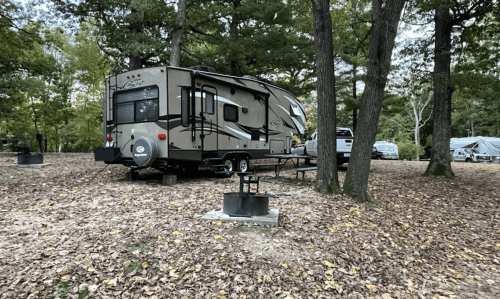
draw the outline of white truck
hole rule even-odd
[[[336,127],[336,138],[337,143],[336,147],[337,151],[337,164],[341,165],[349,162],[351,152],[354,138],[352,131],[348,128],[340,127]],[[318,155],[318,134],[317,129],[311,136],[307,138],[304,148],[304,154],[316,158]]]
[[[453,161],[460,162],[491,162],[492,160],[492,156],[487,154],[481,154],[477,149],[465,148],[461,148],[453,150],[452,157],[453,157]]]

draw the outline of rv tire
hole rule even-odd
[[[239,158],[236,165],[237,165],[237,170],[240,172],[247,172],[249,168],[249,163],[247,158],[246,157],[242,157],[240,158]]]
[[[223,162],[226,166],[226,170],[229,171],[234,171],[236,169],[235,165],[231,156],[228,156],[224,158]]]

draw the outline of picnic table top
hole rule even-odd
[[[287,159],[305,159],[310,158],[310,156],[304,155],[286,154],[266,154],[265,157],[270,158]]]

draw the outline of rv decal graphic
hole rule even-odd
[[[288,99],[292,106],[292,108],[295,104],[296,105],[300,108],[300,112],[299,114],[304,124],[306,121],[306,119],[304,113],[302,109],[302,106],[301,108],[299,104],[298,106],[297,104],[298,103],[287,96],[285,95],[283,96],[287,99]]]
[[[216,100],[221,102],[230,104],[234,105],[238,107],[240,107],[242,106],[230,100],[220,96],[218,96],[217,95]],[[195,95],[196,98],[201,98],[201,92],[196,92]],[[176,97],[179,98],[181,98],[181,95],[180,95]]]
[[[217,96],[217,100],[221,102],[222,102],[234,105],[238,107],[242,107],[240,105],[228,99],[224,98],[220,96]]]
[[[289,111],[280,105],[276,105],[278,106],[284,110],[290,117],[296,126],[300,134],[304,134],[304,127],[295,119],[296,118],[291,116]]]
[[[226,128],[248,139],[251,139],[251,135],[241,131],[239,131],[235,129],[231,128],[227,126],[226,127]]]
[[[280,126],[282,124],[280,120],[276,119],[277,120],[272,120],[270,123],[271,126]]]
[[[144,83],[144,80],[140,79],[131,79],[127,81],[126,81],[124,85],[123,84],[123,89],[126,89],[135,87],[140,85]]]
[[[265,134],[266,132],[266,128],[265,124],[264,126],[260,128],[256,127],[251,127],[242,125],[238,123],[236,123],[237,127],[246,133],[250,134],[251,136],[251,132],[254,130],[259,130],[260,134]],[[271,129],[268,133],[270,134],[268,135],[277,135],[281,133],[278,131],[273,131]],[[264,140],[263,138],[262,140]]]

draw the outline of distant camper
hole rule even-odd
[[[221,164],[231,171],[246,171],[250,159],[263,158],[265,154],[290,153],[293,135],[303,135],[306,121],[304,106],[295,96],[283,89],[248,76],[236,77],[213,73],[210,68],[198,67],[192,69],[171,67],[155,67],[127,72],[106,78],[106,92],[104,98],[104,130],[105,148],[95,149],[95,160],[108,163],[119,164],[135,168],[154,167],[161,170],[182,167],[196,169],[200,166],[207,166]]]
[[[375,150],[381,154],[377,158],[383,159],[398,160],[399,158],[399,154],[397,145],[388,141],[376,141],[374,145],[374,150]]]

